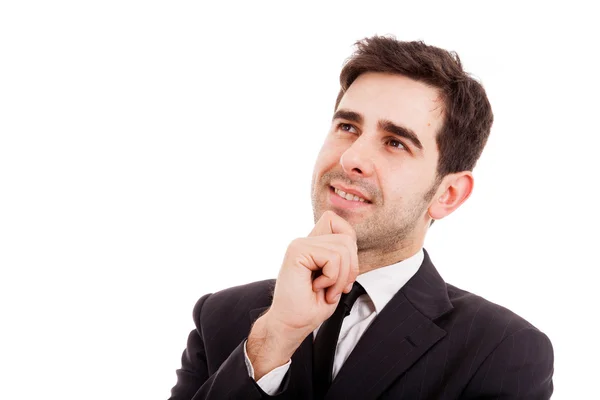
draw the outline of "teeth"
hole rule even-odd
[[[355,195],[350,194],[336,188],[334,188],[335,193],[349,201],[354,201],[365,202],[365,199],[359,197]]]

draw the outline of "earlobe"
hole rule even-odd
[[[471,194],[473,189],[474,181],[471,171],[464,171],[464,172],[453,174],[447,177],[448,179],[445,184],[446,189],[430,206],[428,210],[428,214],[431,219],[436,220],[441,219],[450,214],[466,201]]]

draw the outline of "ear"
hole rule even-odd
[[[473,189],[474,181],[471,171],[464,171],[459,173],[451,174],[445,177],[443,183],[439,187],[440,189],[444,189],[444,191],[436,194],[437,196],[428,209],[429,216],[434,220],[441,219],[450,214],[466,201],[471,194]]]

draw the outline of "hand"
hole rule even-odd
[[[350,224],[332,211],[325,211],[308,237],[295,239],[288,247],[275,287],[273,303],[267,314],[271,320],[288,331],[297,331],[305,337],[334,313],[342,293],[349,293],[359,271],[356,238],[356,233]]]
[[[356,238],[356,233],[350,224],[332,211],[325,211],[307,238],[296,239],[289,245],[276,283],[272,305],[267,312],[256,321],[252,328],[247,341],[247,352],[257,380],[273,369],[286,363],[308,335],[333,314],[337,306],[341,292],[349,293],[359,272]]]

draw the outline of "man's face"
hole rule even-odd
[[[427,210],[439,183],[436,179],[438,153],[435,137],[443,122],[443,103],[437,90],[426,85],[400,75],[377,73],[364,73],[355,80],[345,93],[334,115],[331,127],[316,161],[312,181],[312,200],[315,224],[325,210],[332,210],[345,219],[356,229],[358,250],[377,249],[390,251],[416,240],[422,240],[428,223]],[[359,191],[369,202],[349,201],[338,196],[332,187]]]

